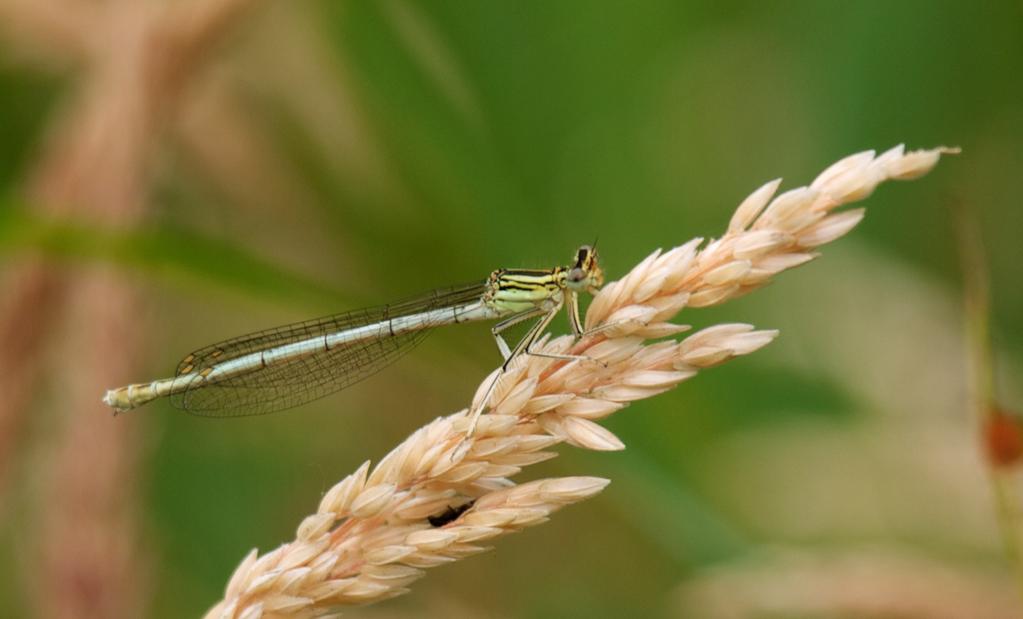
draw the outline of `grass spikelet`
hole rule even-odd
[[[582,354],[600,362],[520,356],[504,374],[490,373],[477,392],[478,399],[495,376],[500,378],[473,437],[467,440],[464,410],[429,422],[396,447],[371,470],[368,462],[325,493],[317,512],[303,520],[295,539],[264,555],[248,554],[230,580],[224,598],[205,615],[210,618],[321,616],[339,607],[374,602],[400,595],[428,569],[485,551],[481,543],[546,521],[554,512],[601,492],[610,481],[592,477],[549,479],[517,484],[510,478],[524,467],[554,456],[548,449],[560,442],[598,451],[625,449],[624,442],[597,422],[631,403],[663,392],[703,370],[753,352],[771,342],[778,333],[744,324],[715,325],[679,339],[647,343],[644,338],[679,334],[687,327],[667,322],[683,308],[716,305],[760,287],[778,273],[814,259],[813,248],[844,235],[862,219],[862,210],[834,212],[842,204],[866,197],[884,180],[916,178],[930,170],[947,148],[905,153],[901,145],[876,158],[871,150],[845,158],[821,173],[811,185],[776,195],[780,180],[764,184],[740,205],[723,236],[700,248],[701,238],[665,252],[655,251],[618,281],[608,283],[592,301],[584,324],[595,332],[574,343],[567,336],[540,340],[536,352]]]

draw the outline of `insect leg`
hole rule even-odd
[[[540,307],[516,314],[494,325],[491,331],[505,361],[511,358],[512,353],[506,341],[500,334],[509,328],[520,323],[543,314],[546,311]]]
[[[471,437],[474,433],[480,416],[487,405],[499,380],[507,370],[511,362],[518,356],[524,353],[529,354],[528,349],[539,337],[561,309],[560,303],[544,315],[537,321],[509,354],[499,371],[488,387],[482,398],[478,400],[477,404],[470,409],[467,414],[470,420],[468,429],[466,433],[466,438]]]

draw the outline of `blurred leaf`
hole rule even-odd
[[[623,452],[613,475],[615,492],[604,495],[620,499],[615,504],[621,518],[634,524],[635,528],[646,536],[651,546],[660,548],[680,566],[691,567],[732,558],[746,550],[748,542],[729,520],[690,488],[672,472],[667,472],[635,448]],[[599,466],[596,460],[606,458],[606,454],[587,454],[581,457],[594,459],[593,467]]]
[[[13,69],[7,66],[0,66],[0,151],[0,187],[7,187],[18,179],[31,155],[35,141],[51,111],[60,89],[59,81],[44,75]]]
[[[279,268],[237,246],[230,245],[222,240],[206,238],[183,230],[166,229],[135,231],[113,231],[63,222],[49,221],[18,208],[9,206],[0,211],[0,253],[31,249],[62,258],[85,258],[133,267],[163,277],[173,278],[182,277],[204,281],[210,284],[289,303],[320,307],[335,307],[346,298],[344,294],[325,285]]]

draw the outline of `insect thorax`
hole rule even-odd
[[[488,284],[488,290],[483,299],[488,305],[504,312],[517,313],[540,307],[552,307],[561,302],[565,283],[565,270],[560,267],[553,269],[503,269],[492,272]]]

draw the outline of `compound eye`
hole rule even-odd
[[[582,267],[589,261],[591,253],[591,248],[588,246],[582,246],[577,252],[575,267],[578,268]]]
[[[586,276],[584,271],[582,268],[576,267],[569,271],[568,275],[568,279],[573,282],[580,282],[584,280]]]

